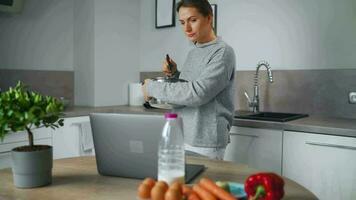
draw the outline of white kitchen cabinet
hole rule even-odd
[[[3,141],[0,141],[0,153],[5,151],[9,151],[13,148],[17,146],[19,146],[15,143],[24,142],[25,145],[29,143],[28,140],[28,135],[26,131],[18,131],[20,132],[12,133],[8,133],[5,137]],[[36,140],[37,141],[41,139],[52,138],[52,133],[54,132],[52,129],[43,127],[44,128],[34,129],[32,130],[33,134],[34,142],[34,144],[37,144]],[[7,144],[14,144],[12,145],[5,145]]]
[[[231,137],[231,141],[228,145],[226,149],[224,160],[233,161],[237,163],[243,163],[253,168],[265,171],[272,171],[276,173],[281,174],[282,159],[282,130],[278,130],[255,128],[241,127],[233,126],[230,131]]]
[[[328,200],[340,199],[345,200],[352,200],[356,199],[356,138],[307,133],[290,131],[284,131],[283,156],[283,176],[287,177],[297,182],[312,191],[319,199]]]
[[[92,141],[92,136],[89,116],[84,116],[78,117],[65,118],[64,122],[64,126],[58,129],[57,131],[53,136],[54,159],[73,157],[88,155],[94,155],[94,147]]]
[[[0,169],[8,168],[11,167],[11,153],[9,152],[2,152],[4,153],[0,153]]]
[[[11,167],[11,150],[16,147],[27,145],[29,144],[28,137],[28,135],[26,131],[20,131],[22,132],[10,133],[8,134],[0,144],[0,169]],[[52,129],[44,128],[38,128],[40,129],[35,129],[33,130],[34,140],[34,144],[39,144],[52,145],[52,135],[51,135],[53,131]]]
[[[34,136],[34,144],[45,144],[53,146],[53,158],[56,159],[88,155],[94,155],[94,147],[92,141],[92,136],[89,116],[85,116],[83,117],[79,117],[65,118],[64,122],[64,126],[54,130],[50,128],[42,128],[33,130]],[[18,146],[28,145],[28,137],[26,131],[9,134],[5,137],[3,142],[0,142],[0,169],[3,168],[11,167],[11,155],[10,153],[12,149]]]

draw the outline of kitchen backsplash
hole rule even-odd
[[[3,90],[7,90],[11,86],[15,86],[17,81],[20,80],[27,85],[32,89],[42,93],[46,95],[57,97],[63,97],[69,100],[71,105],[73,105],[74,99],[74,71],[55,71],[33,70],[20,70],[0,69],[0,88]]]
[[[356,104],[349,104],[348,99],[348,95],[350,91],[356,91],[356,70],[350,69],[327,69],[323,70],[273,70],[273,83],[269,83],[265,69],[259,72],[260,98],[260,111],[284,112],[303,113],[326,116],[346,118],[352,118],[356,119]],[[236,71],[235,90],[235,110],[249,110],[247,101],[244,95],[245,89],[252,99],[253,93],[254,77],[255,71]],[[163,76],[161,72],[140,72],[140,80],[158,76]]]

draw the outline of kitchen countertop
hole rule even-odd
[[[291,131],[308,132],[312,133],[332,135],[352,137],[356,137],[356,119],[337,118],[320,116],[312,115],[308,115],[310,116],[306,117],[286,122],[277,122],[257,120],[241,119],[234,118],[233,125],[235,126],[239,126],[257,128],[261,128],[282,130]],[[237,111],[234,115],[244,115],[250,113],[245,111]]]
[[[0,193],[0,199],[4,200],[17,199],[35,200],[40,199],[62,200],[63,199],[83,199],[88,200],[95,199],[112,199],[129,200],[136,199],[136,190],[140,180],[127,178],[103,176],[100,176],[97,171],[95,157],[90,156],[86,157],[79,157],[54,160],[53,167],[53,180],[51,185],[43,187],[28,189],[19,189],[13,186],[13,180],[11,168],[0,170],[0,178],[1,182]],[[215,180],[231,181],[243,183],[247,176],[258,171],[241,164],[237,164],[225,161],[210,160],[206,158],[187,156],[187,163],[198,164],[203,164],[207,167],[205,171],[196,178],[194,182],[205,176]],[[312,193],[305,188],[290,179],[284,178],[285,184],[285,194],[283,199],[306,199],[317,199]]]
[[[131,114],[129,113],[144,114],[154,114],[158,115],[168,111],[170,110],[158,109],[146,109],[145,107],[141,106],[140,106],[139,106],[117,105],[119,106],[113,106],[95,107],[91,107],[79,106],[69,107],[69,108],[65,110],[65,117],[71,117],[86,116],[90,114],[91,113],[126,113]]]
[[[307,117],[299,119],[286,122],[276,122],[244,119],[240,119],[234,118],[233,123],[234,126],[239,126],[257,128],[261,128],[283,130],[307,132],[332,135],[352,137],[356,137],[356,119],[336,118],[312,115]],[[93,112],[114,113],[127,113],[148,114],[152,114],[159,115],[170,110],[154,109],[147,109],[142,106],[133,106],[121,105],[119,106],[93,107],[83,107],[77,106],[69,108],[65,111],[66,117],[73,117],[84,116],[88,115]],[[234,115],[243,115],[249,113],[245,111],[237,111]]]

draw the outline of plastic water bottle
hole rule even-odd
[[[184,183],[185,171],[185,159],[184,142],[183,133],[182,122],[180,118],[178,118],[177,114],[169,112],[170,113],[165,113],[166,122],[163,129],[162,134],[161,140],[159,144],[158,157],[158,180],[162,180],[170,184],[175,181],[180,181],[178,182]]]

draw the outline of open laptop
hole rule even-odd
[[[164,117],[160,115],[130,114],[102,113],[92,113],[90,117],[98,171],[100,175],[116,176],[141,179],[147,177],[152,177],[157,179],[158,157],[158,147],[162,131],[165,121]],[[185,182],[188,183],[194,179],[198,174],[204,170],[204,165],[198,165],[186,164],[185,169]]]

